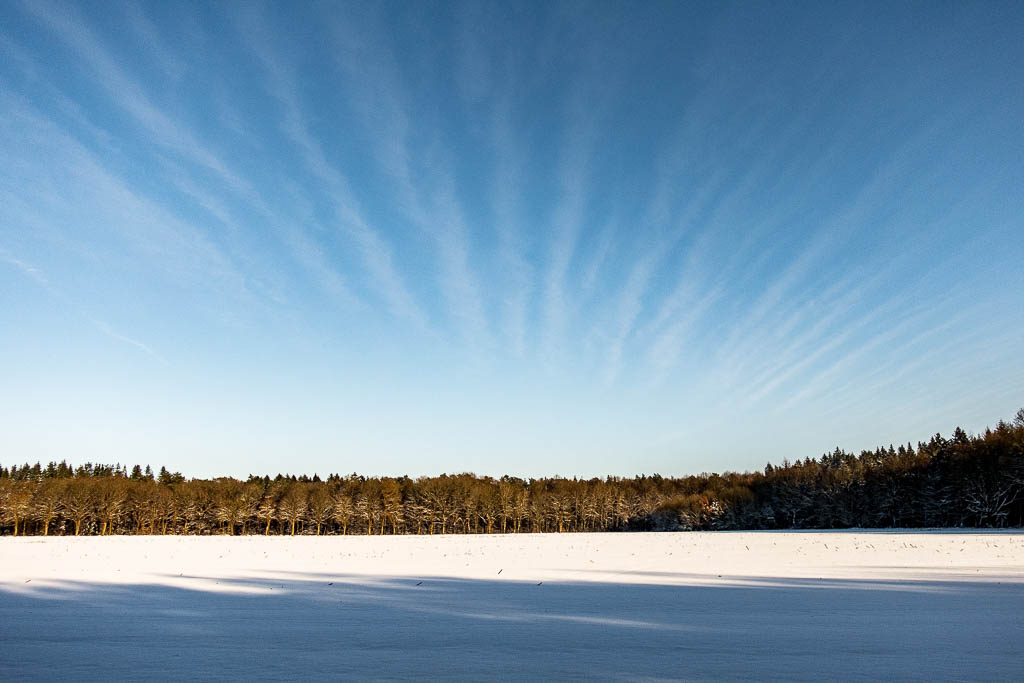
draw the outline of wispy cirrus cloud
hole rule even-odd
[[[613,325],[604,378],[606,385],[613,384],[622,370],[623,350],[626,340],[642,311],[643,297],[660,259],[658,254],[653,254],[634,264],[620,295],[616,314]]]
[[[18,259],[11,255],[6,248],[0,246],[0,260],[13,266],[32,279],[41,285],[49,288],[50,284],[42,270],[22,260]]]
[[[500,256],[505,278],[502,294],[502,326],[510,347],[516,356],[522,357],[526,352],[529,310],[534,289],[535,269],[526,254],[531,245],[529,239],[521,228],[523,219],[519,208],[521,201],[523,167],[524,163],[517,149],[510,119],[511,115],[508,99],[503,99],[495,108],[492,129],[496,160],[492,194],[495,218],[498,227]]]
[[[104,230],[129,240],[140,252],[155,255],[169,273],[176,273],[194,280],[215,281],[232,291],[232,296],[247,297],[244,279],[227,256],[200,230],[172,214],[163,206],[139,193],[102,164],[90,150],[51,121],[43,117],[24,101],[9,96],[5,99],[11,116],[0,129],[0,133],[18,141],[20,147],[31,143],[38,152],[45,152],[47,161],[44,167],[38,161],[20,156],[17,161],[27,173],[52,176],[57,171],[76,180],[75,192],[88,202],[88,208],[109,219],[101,224]],[[41,197],[40,208],[52,204],[61,205],[62,197],[47,193]]]
[[[525,160],[514,128],[511,98],[516,86],[511,76],[504,76],[500,88],[507,94],[497,99],[492,114],[490,132],[495,158],[492,188],[494,219],[497,227],[499,242],[499,255],[504,273],[501,316],[504,333],[514,354],[522,358],[526,350],[529,310],[534,289],[535,268],[527,257],[527,251],[532,247],[531,240],[523,229],[522,197]]]
[[[392,179],[396,204],[402,214],[435,245],[436,252],[438,285],[447,307],[448,314],[469,349],[486,349],[492,346],[489,322],[484,309],[482,290],[477,274],[472,267],[472,231],[467,224],[443,139],[436,134],[423,141],[426,150],[420,153],[421,173],[416,177],[413,168],[413,154],[409,140],[410,122],[407,105],[401,96],[406,90],[387,45],[380,42],[372,44],[366,42],[367,27],[339,21],[331,25],[333,37],[337,44],[337,63],[349,86],[353,105],[359,119],[374,141],[373,154],[381,168]],[[363,19],[372,25],[374,18]]]
[[[564,153],[558,178],[559,196],[557,205],[551,216],[551,238],[549,243],[548,262],[542,277],[542,309],[544,326],[542,334],[543,353],[552,361],[563,343],[568,323],[569,307],[567,288],[567,278],[571,261],[575,252],[584,219],[586,203],[585,187],[587,183],[585,152],[586,141],[576,140],[573,151]]]
[[[22,4],[24,9],[59,36],[97,76],[97,83],[105,89],[110,97],[152,135],[155,142],[176,152],[211,171],[223,182],[236,191],[245,194],[253,195],[253,188],[245,178],[229,168],[227,164],[212,151],[209,143],[198,138],[188,129],[180,125],[153,102],[138,82],[130,76],[101,41],[71,7],[55,4],[47,0],[33,1]]]
[[[345,175],[329,160],[320,143],[310,131],[302,112],[301,97],[294,75],[285,58],[276,50],[265,20],[256,10],[251,9],[241,16],[239,31],[245,36],[267,75],[267,89],[280,104],[283,111],[282,130],[290,141],[298,148],[307,167],[319,181],[324,184],[340,228],[358,248],[378,292],[388,304],[394,315],[424,330],[429,327],[426,316],[416,303],[395,264],[393,252],[386,239],[370,225]]]
[[[122,13],[137,38],[138,45],[144,48],[145,55],[156,64],[161,71],[171,82],[178,83],[184,78],[189,68],[188,62],[179,55],[168,43],[162,31],[152,21],[141,4],[124,0],[121,0],[113,5],[118,12]]]
[[[135,347],[141,350],[148,355],[154,358],[164,365],[169,363],[148,345],[138,340],[120,333],[114,330],[106,323],[95,318],[89,317],[90,322],[99,330],[104,334],[116,340]]]
[[[1016,99],[995,83],[1017,59],[1009,31],[983,48],[957,39],[962,27],[930,16],[927,41],[913,41],[911,12],[885,24],[852,7],[824,18],[791,8],[760,13],[697,5],[365,4],[161,6],[17,0],[0,8],[0,242],[8,251],[0,269],[17,292],[58,286],[75,298],[33,319],[42,331],[72,322],[119,352],[165,358],[229,387],[256,372],[269,388],[299,387],[282,411],[325,416],[320,445],[333,454],[343,437],[334,417],[378,399],[385,415],[436,431],[422,439],[432,455],[465,446],[447,435],[491,424],[531,433],[522,452],[541,452],[557,432],[574,454],[650,443],[650,470],[712,466],[686,454],[770,441],[772,430],[814,435],[805,424],[934,415],[933,403],[954,406],[955,385],[991,410],[1021,373],[1009,358],[1023,322],[1011,297],[1020,284]],[[976,36],[997,23],[976,18]],[[14,330],[0,341],[21,344]]]
[[[140,84],[121,65],[119,61],[73,9],[65,10],[45,1],[26,5],[26,11],[59,36],[98,77],[96,83],[107,93],[114,105],[128,112],[159,146],[172,154],[177,161],[170,163],[158,156],[156,160],[169,175],[170,183],[195,200],[208,212],[226,225],[236,226],[237,222],[223,200],[196,184],[190,167],[184,167],[180,163],[194,164],[211,172],[225,184],[221,187],[242,198],[251,206],[267,211],[266,204],[251,183],[235,171],[204,142],[153,103]],[[119,181],[112,181],[109,175],[80,143],[51,123],[56,135],[68,141],[66,148],[85,161],[89,176],[107,185],[115,196],[127,197],[130,203],[141,202],[149,207],[142,215],[159,215],[161,229],[172,225],[187,240],[209,253],[217,250],[201,231],[170,215],[166,210],[150,200],[143,200]],[[351,305],[355,300],[339,276],[315,257],[316,250],[296,239],[287,242],[297,250],[299,259],[319,274],[326,290]],[[94,125],[76,104],[51,87],[51,97],[76,116],[82,126],[108,145],[119,143],[110,133]],[[130,22],[144,39],[147,20],[144,15],[139,14]],[[168,244],[178,239],[164,230],[166,239],[153,241],[153,245]],[[165,45],[162,51],[164,61],[177,59]],[[218,254],[215,259],[223,265],[230,260],[225,254]],[[237,239],[234,247],[246,249]],[[245,278],[236,274],[236,280],[241,283]],[[217,272],[225,267],[219,267],[210,272]],[[280,293],[273,296],[280,301]]]
[[[211,150],[209,145],[154,104],[140,83],[132,77],[86,23],[71,10],[66,12],[45,1],[38,3],[28,3],[26,10],[63,39],[98,76],[97,82],[108,94],[115,105],[125,110],[151,135],[153,140],[180,160],[206,169],[223,183],[223,187],[272,220],[271,225],[288,226],[270,208],[254,185],[220,156]],[[348,307],[359,306],[359,301],[343,278],[325,257],[322,248],[295,226],[281,227],[281,239],[298,261],[314,275],[328,294]],[[229,225],[237,224],[223,200],[195,185],[189,172],[175,164],[164,164],[164,169],[175,169],[169,180],[194,199],[219,220]],[[174,225],[194,243],[209,245],[209,240],[199,231],[176,219],[161,221],[161,225]],[[131,23],[145,38],[147,20],[144,15],[138,14]],[[163,61],[170,63],[176,58],[166,46],[159,52]],[[93,177],[102,179],[106,175],[97,163],[90,163]],[[150,207],[167,217],[167,212],[150,202]],[[122,185],[119,191],[115,183],[115,193],[125,194]],[[282,297],[279,292],[273,297],[279,301]],[[75,143],[74,148],[83,149]]]
[[[472,257],[471,252],[470,233],[456,195],[453,181],[450,176],[442,175],[434,202],[436,209],[432,231],[434,238],[438,245],[441,287],[448,304],[450,314],[457,319],[467,348],[488,350],[492,346],[488,321],[483,308],[480,284],[471,264]]]
[[[12,265],[38,284],[53,297],[69,307],[78,315],[89,322],[96,329],[112,339],[137,348],[164,365],[168,365],[167,360],[148,345],[138,340],[115,331],[109,324],[97,319],[86,312],[83,306],[74,301],[64,290],[54,285],[42,270],[34,265],[11,255],[6,248],[0,245],[0,261]]]

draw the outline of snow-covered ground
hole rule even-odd
[[[33,537],[0,539],[0,680],[62,679],[431,679],[891,679],[1024,680],[1024,533],[875,532],[859,530],[837,533],[702,533],[356,537]]]

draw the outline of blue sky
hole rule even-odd
[[[1024,47],[1021,3],[236,3],[66,3],[10,0],[0,13],[0,461],[141,462],[203,476],[288,471],[297,473],[591,475],[745,470],[842,447],[853,450],[989,425],[1024,406]]]

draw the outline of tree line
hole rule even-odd
[[[815,459],[766,466],[763,472],[708,474],[673,478],[654,475],[584,479],[551,478],[481,477],[469,473],[428,477],[300,476],[192,479],[163,468],[156,474],[147,466],[54,463],[0,467],[0,535],[219,534],[418,534],[760,529],[830,529],[856,527],[1024,527],[1024,412],[1022,408],[1013,419],[972,437],[958,427],[949,439],[937,434],[928,441],[851,454],[839,449]]]

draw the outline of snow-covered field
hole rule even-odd
[[[0,680],[65,679],[456,679],[891,679],[1024,680],[1024,533],[873,532],[861,530],[837,533],[702,533],[356,537],[36,537],[0,539]]]

